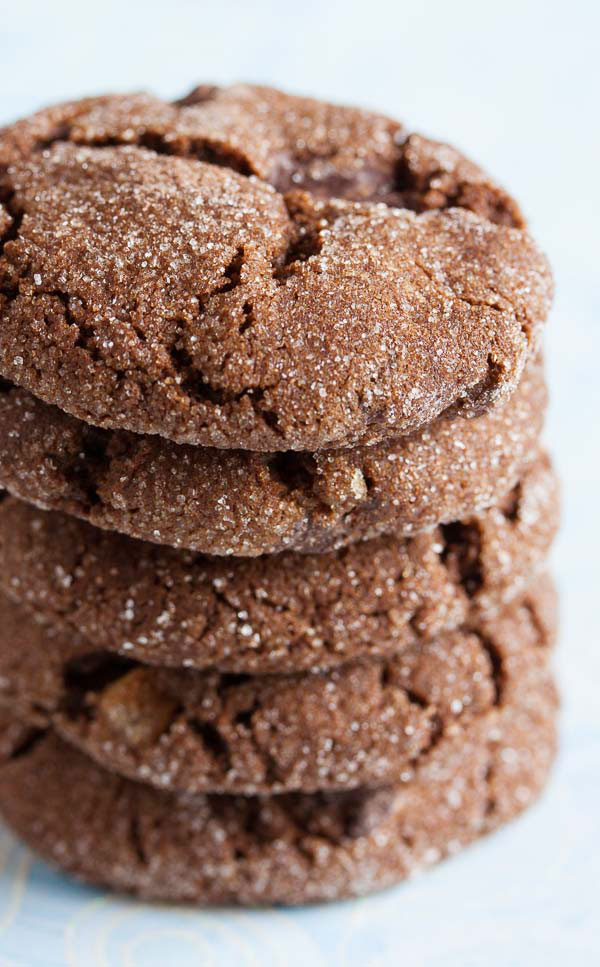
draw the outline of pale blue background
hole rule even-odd
[[[143,905],[76,886],[37,863],[7,835],[0,839],[0,967],[131,967],[228,965],[326,965],[463,967],[563,967],[570,959],[579,967],[600,963],[600,645],[598,629],[599,481],[600,346],[598,276],[599,174],[598,77],[600,20],[596,2],[429,1],[264,2],[114,2],[0,0],[0,123],[52,100],[105,90],[148,88],[168,96],[177,96],[197,81],[249,79],[383,109],[436,136],[449,138],[490,168],[523,200],[535,233],[550,255],[557,275],[557,300],[547,344],[553,399],[547,435],[559,465],[565,488],[564,528],[553,559],[563,594],[563,634],[557,660],[565,699],[560,763],[544,800],[521,821],[430,874],[376,898],[325,908],[280,912],[203,912]]]

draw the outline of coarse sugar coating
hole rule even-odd
[[[396,441],[344,451],[263,454],[174,445],[158,437],[95,429],[7,383],[0,384],[0,485],[21,499],[83,518],[100,527],[155,542],[218,555],[251,556],[284,550],[321,552],[386,533],[404,538],[442,522],[459,520],[498,501],[514,486],[535,452],[546,406],[546,393],[540,360],[529,364],[518,387],[507,403],[473,420],[443,417],[422,430]]]
[[[16,601],[28,605],[49,623],[81,635],[95,648],[149,663],[254,674],[334,667],[351,659],[389,655],[466,623],[471,625],[483,614],[491,616],[523,590],[542,566],[558,524],[558,497],[556,479],[546,455],[539,453],[513,489],[489,509],[405,540],[388,535],[322,555],[302,555],[289,552],[252,559],[215,558],[136,541],[114,533],[100,531],[73,517],[42,511],[7,496],[0,504],[0,589]]]
[[[266,89],[241,86],[224,90],[208,89],[178,105],[143,96],[90,99],[50,109],[0,131],[0,373],[40,398],[93,425],[161,435],[179,443],[267,451],[308,450],[371,443],[412,432],[448,410],[473,416],[509,398],[537,345],[553,292],[549,266],[524,228],[515,203],[457,151],[408,133],[397,123],[357,109],[336,107]]]
[[[379,786],[406,780],[432,747],[510,697],[515,689],[537,681],[555,632],[555,600],[553,586],[545,579],[494,617],[405,648],[397,657],[348,664],[327,672],[271,676],[246,676],[146,666],[116,658],[72,633],[66,634],[40,624],[20,606],[0,599],[0,704],[31,725],[51,728],[106,768],[157,787],[187,793],[213,792],[249,795]]]
[[[418,761],[410,777],[394,786],[334,793],[293,793],[270,797],[238,797],[215,795],[179,796],[111,774],[51,732],[36,730],[4,715],[0,732],[0,812],[13,830],[50,863],[86,881],[151,898],[208,904],[296,904],[365,894],[386,887],[458,851],[531,805],[541,790],[554,757],[556,694],[548,669],[540,668],[537,679],[531,679],[481,716],[473,718],[466,727],[443,737]]]

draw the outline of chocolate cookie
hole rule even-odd
[[[138,542],[112,533],[102,532],[69,516],[41,511],[7,496],[0,505],[0,589],[39,612],[52,624],[77,631],[96,647],[145,662],[252,674],[332,667],[353,658],[392,654],[411,644],[493,613],[523,590],[544,560],[557,527],[558,513],[556,480],[546,455],[538,456],[515,487],[496,507],[405,540],[385,536],[326,555],[283,554],[252,559],[219,559]]]
[[[143,539],[212,554],[250,556],[287,549],[320,552],[385,533],[406,536],[436,524],[459,519],[502,498],[516,482],[535,449],[547,400],[540,361],[529,366],[518,388],[506,405],[474,420],[441,418],[429,427],[393,443],[344,451],[324,451],[306,454],[257,454],[174,445],[157,437],[98,430],[8,384],[0,387],[0,484],[18,497],[89,520],[95,525]]]
[[[375,442],[412,432],[449,409],[472,416],[508,398],[535,348],[552,299],[552,280],[547,262],[523,228],[514,203],[456,151],[410,135],[395,122],[354,109],[336,107],[259,88],[241,87],[223,91],[204,89],[201,99],[173,105],[147,97],[108,97],[50,109],[0,132],[0,373],[37,396],[94,425],[158,434],[180,443],[266,451],[307,450]]]
[[[545,781],[555,752],[555,692],[547,670],[540,668],[538,678],[513,691],[511,698],[443,738],[421,757],[405,781],[384,789],[308,795],[298,793],[272,797],[239,797],[208,795],[181,797],[121,778],[101,768],[51,732],[35,731],[7,718],[0,733],[0,809],[5,819],[32,847],[53,864],[85,880],[153,898],[192,901],[199,904],[293,904],[361,895],[387,886],[454,853],[531,805]]]
[[[404,649],[399,656],[364,663],[354,662],[328,672],[256,677],[145,666],[97,650],[89,641],[38,624],[24,609],[3,599],[0,605],[0,701],[25,722],[52,728],[108,769],[159,787],[189,793],[210,792],[252,794],[341,789],[388,784],[410,778],[416,763],[434,745],[481,716],[538,678],[555,631],[555,595],[546,579],[498,616]]]

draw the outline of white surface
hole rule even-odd
[[[431,1],[412,5],[382,0],[289,3],[243,2],[65,2],[38,2],[0,2],[0,122],[50,101],[105,90],[148,88],[165,95],[178,95],[199,80],[256,80],[343,101],[363,103],[400,116],[418,129],[455,142],[505,182],[522,201],[536,235],[551,257],[557,277],[557,299],[546,346],[553,399],[547,434],[564,482],[564,527],[553,559],[563,594],[563,629],[558,658],[564,701],[561,758],[551,787],[540,805],[515,825],[419,880],[370,900],[307,911],[210,914],[145,906],[82,889],[47,871],[7,839],[0,853],[0,967],[60,967],[64,964],[146,967],[171,960],[179,966],[213,964],[353,964],[370,967],[401,963],[443,967],[562,967],[571,955],[578,967],[600,963],[598,892],[600,879],[600,645],[597,620],[599,527],[600,301],[597,282],[599,205],[598,42],[600,23],[597,3]]]

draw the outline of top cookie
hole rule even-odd
[[[0,131],[0,374],[92,425],[160,434],[179,443],[260,450],[316,449],[374,442],[413,431],[452,406],[467,416],[483,411],[512,393],[547,315],[552,285],[548,264],[526,232],[516,203],[455,150],[409,133],[395,121],[357,109],[333,106],[262,88],[239,86],[227,89],[200,88],[174,105],[145,95],[98,97],[49,109]]]

